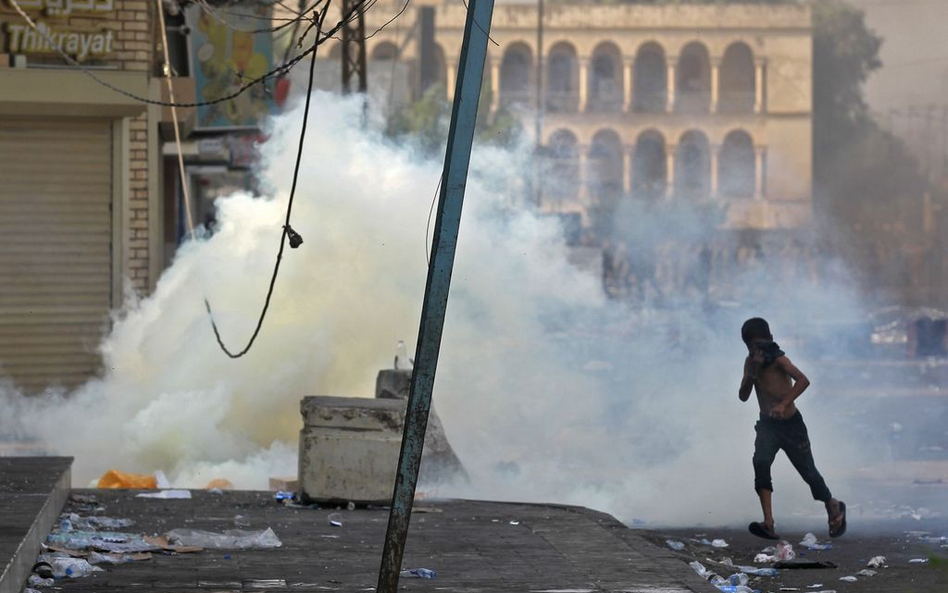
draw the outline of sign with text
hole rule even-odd
[[[191,74],[195,80],[197,101],[211,101],[235,92],[250,81],[267,73],[273,66],[272,32],[253,33],[254,29],[265,29],[271,26],[271,9],[263,4],[239,5],[239,10],[208,9],[206,5],[192,4],[185,10],[186,21],[190,28],[190,58]],[[275,109],[272,88],[272,80],[262,84],[255,84],[234,99],[197,108],[196,130],[245,129],[258,127],[260,121]]]
[[[35,13],[32,19],[36,25],[35,29],[16,13],[3,14],[4,52],[14,54],[43,55],[55,55],[62,51],[79,61],[107,56],[114,52],[114,32],[106,29],[90,30],[86,27],[75,27],[68,17],[96,17],[103,19],[114,15],[114,0],[19,0],[18,4],[24,11]],[[41,20],[44,15],[49,21]]]

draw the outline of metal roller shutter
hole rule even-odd
[[[11,376],[16,384],[28,391],[37,391],[48,385],[75,386],[90,377],[101,365],[96,349],[107,326],[111,304],[112,248],[112,125],[108,120],[0,120],[0,376]]]

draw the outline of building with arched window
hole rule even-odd
[[[522,119],[523,130],[536,130],[537,108],[542,109],[540,142],[548,159],[541,205],[550,212],[579,212],[588,223],[588,213],[604,203],[622,200],[677,200],[718,202],[726,213],[725,228],[790,229],[807,223],[812,211],[812,36],[810,8],[804,5],[668,5],[559,3],[545,7],[543,47],[537,47],[537,4],[500,0],[495,4],[485,75],[491,112],[503,110]],[[419,0],[434,11],[437,78],[446,85],[445,97],[452,98],[466,12],[462,3]],[[402,22],[401,28],[387,26],[367,40],[370,72],[375,61],[389,69],[393,60],[417,64],[420,45],[414,27]],[[367,28],[374,31],[391,16],[377,7],[367,14]]]

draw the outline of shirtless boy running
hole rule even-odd
[[[749,352],[744,364],[744,374],[739,390],[739,397],[742,402],[749,399],[752,389],[756,391],[760,412],[760,420],[755,424],[756,436],[753,464],[755,473],[755,488],[760,499],[765,521],[751,523],[748,530],[756,536],[773,540],[778,539],[772,513],[772,492],[771,467],[778,451],[782,449],[810,488],[814,499],[824,502],[827,511],[830,537],[839,537],[846,532],[846,505],[833,497],[815,466],[806,426],[794,402],[809,386],[809,380],[785,355],[773,340],[768,323],[763,318],[753,318],[746,321],[741,328],[741,336]]]

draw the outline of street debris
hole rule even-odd
[[[875,556],[868,561],[867,566],[871,568],[876,568],[883,567],[886,563],[886,556]]]
[[[755,557],[753,561],[755,563],[772,563],[778,560],[776,556],[764,553],[758,553]]]
[[[417,568],[413,569],[405,569],[400,572],[400,577],[415,577],[425,579],[433,579],[437,577],[436,571],[425,568]]]
[[[38,558],[38,563],[46,563],[52,570],[52,576],[57,579],[66,578],[79,578],[88,576],[95,572],[100,572],[104,570],[98,566],[94,566],[84,559],[78,558],[73,558],[67,555],[59,553],[41,554]]]
[[[140,493],[135,496],[138,498],[161,499],[190,499],[192,498],[190,490],[182,490],[171,489],[167,490],[161,490],[157,492],[147,493]]]
[[[237,527],[249,527],[251,524],[250,519],[242,515],[236,515],[234,518],[234,525]]]
[[[837,568],[837,565],[829,561],[817,560],[812,560],[804,558],[794,558],[792,559],[779,561],[775,564],[775,568],[780,569],[833,569]]]
[[[189,529],[174,529],[166,534],[168,542],[182,546],[202,548],[221,549],[261,549],[282,547],[282,543],[271,527],[265,530],[259,531],[227,530],[222,533]]]
[[[876,572],[876,571],[868,569],[862,569],[856,573],[856,575],[868,577],[872,577],[879,573]]]
[[[44,578],[34,573],[29,576],[28,583],[29,587],[50,587],[54,585],[55,581],[52,577],[48,578]]]
[[[328,516],[328,525],[335,527],[342,527],[342,516],[338,513],[333,513]]]
[[[778,561],[782,561],[793,560],[796,556],[792,546],[788,541],[781,541],[776,545],[775,552],[775,556]]]
[[[914,558],[909,560],[909,564],[910,563],[922,564],[930,562],[928,558]]]
[[[684,543],[677,541],[668,539],[665,544],[671,549],[675,551],[680,551],[684,549],[685,545]]]
[[[509,525],[516,526],[520,525],[520,521],[512,520],[510,522],[509,520]]]
[[[821,551],[832,549],[832,544],[820,544],[816,536],[812,533],[808,532],[800,543],[800,545],[810,550]]]
[[[712,540],[710,545],[713,547],[718,548],[725,548],[729,547],[729,546],[725,540],[721,539],[716,539]]]
[[[205,487],[206,490],[233,490],[234,488],[233,483],[226,479],[221,478],[217,478],[211,480]]]
[[[47,536],[47,547],[52,550],[59,551],[72,555],[78,551],[94,550],[102,552],[119,553],[129,553],[157,551],[159,547],[146,541],[144,536],[132,533],[101,531],[103,532],[76,530],[68,531],[58,530]]]
[[[839,580],[849,582],[855,582],[858,580],[857,577],[853,576],[844,576],[839,578]]]

